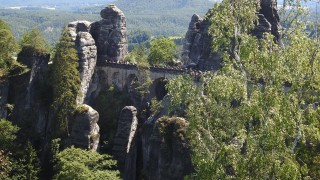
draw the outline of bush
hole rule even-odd
[[[57,159],[58,161],[55,167],[57,171],[57,174],[55,174],[53,179],[66,179],[64,180],[73,179],[83,180],[98,179],[106,179],[115,180],[120,179],[120,175],[119,171],[115,170],[116,165],[116,161],[112,160],[111,156],[104,154],[100,154],[94,151],[88,151],[72,147],[64,150],[58,154]]]

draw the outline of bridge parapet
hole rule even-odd
[[[117,68],[125,70],[138,70],[138,68],[137,64],[130,63],[124,62],[123,63],[111,62],[103,61],[105,62],[99,62],[98,61],[97,66],[104,67],[108,67]],[[189,72],[185,69],[180,68],[176,67],[171,67],[165,66],[167,67],[159,66],[150,66],[150,71],[153,72],[159,72],[163,73],[178,74],[186,73]]]

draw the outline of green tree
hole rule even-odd
[[[13,149],[16,144],[14,141],[16,140],[16,134],[18,133],[19,129],[18,127],[13,125],[10,121],[3,119],[1,120],[0,121],[0,179],[9,179],[9,176],[12,169],[13,168],[11,156],[13,151]]]
[[[285,49],[274,43],[272,35],[266,34],[265,39],[259,39],[249,34],[256,16],[256,0],[225,0],[213,9],[214,15],[212,19],[211,33],[214,38],[213,45],[214,49],[220,52],[223,58],[223,68],[216,72],[205,73],[201,78],[200,83],[194,83],[195,80],[187,76],[181,76],[168,82],[168,91],[171,96],[169,104],[171,114],[175,114],[179,110],[184,110],[185,117],[190,123],[189,134],[193,148],[193,161],[197,172],[194,176],[195,179],[319,179],[319,162],[320,130],[319,117],[320,109],[318,105],[320,90],[319,86],[320,66],[319,41],[315,39],[310,39],[301,26],[297,26],[296,30],[286,36],[287,42]]]
[[[16,126],[13,125],[10,121],[3,119],[1,120],[0,121],[0,150],[11,151],[12,151],[12,149],[15,145],[14,140],[15,140],[17,136],[16,136],[20,128]]]
[[[39,29],[32,29],[32,30],[24,34],[21,40],[20,41],[20,45],[22,48],[26,48],[29,50],[31,50],[37,52],[45,52],[47,53],[49,49],[49,47],[46,42],[41,33]]]
[[[13,154],[14,158],[12,162],[12,170],[10,173],[10,178],[13,179],[18,179],[35,180],[39,179],[40,166],[40,162],[38,158],[36,150],[33,147],[30,141],[27,141],[26,146],[25,144],[24,148],[19,148],[18,153],[17,151],[14,155]],[[23,151],[20,150],[23,149]]]
[[[10,71],[17,65],[14,59],[14,57],[18,47],[17,45],[14,37],[9,26],[3,21],[0,18],[0,38],[1,36],[0,43],[0,79],[2,79],[2,80],[7,77]]]
[[[53,60],[52,74],[53,84],[53,99],[54,97],[53,108],[55,109],[57,130],[57,134],[60,136],[64,136],[69,135],[69,126],[70,120],[76,108],[76,98],[79,91],[80,83],[80,77],[78,69],[77,71],[78,63],[78,57],[77,52],[74,48],[74,42],[72,42],[71,36],[66,29],[64,29],[59,42],[56,47],[56,51],[55,56]]]
[[[100,154],[94,151],[88,151],[72,147],[66,149],[59,153],[57,157],[58,161],[55,167],[58,170],[53,179],[66,179],[64,180],[73,179],[85,180],[96,179],[109,179],[115,180],[120,179],[120,175],[119,171],[115,170],[116,165],[116,161],[112,160],[110,156],[105,154]]]
[[[149,66],[148,58],[146,54],[147,54],[145,45],[143,44],[139,45],[134,46],[130,53],[126,56],[125,60],[131,63],[135,63],[141,65]]]
[[[167,64],[173,61],[173,60],[175,56],[175,52],[177,48],[173,40],[169,38],[160,37],[162,38],[158,38],[151,41],[150,46],[150,53],[148,57],[148,60],[150,64]]]
[[[9,179],[9,174],[11,170],[12,169],[10,160],[8,155],[2,150],[0,150],[0,179]]]

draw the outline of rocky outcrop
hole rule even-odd
[[[14,109],[13,110],[12,117],[9,117],[18,123],[25,124],[34,129],[36,133],[41,135],[45,134],[51,100],[51,93],[50,89],[48,85],[47,76],[48,64],[50,57],[50,53],[38,52],[34,51],[31,47],[24,47],[18,55],[18,61],[28,67],[29,71],[19,76],[15,76],[11,77],[9,81],[10,85],[8,103],[13,105]],[[32,125],[31,127],[30,122]]]
[[[193,15],[187,32],[185,37],[185,41],[183,49],[183,53],[184,61],[185,65],[196,68],[202,70],[216,70],[221,68],[221,60],[218,55],[218,54],[212,51],[211,43],[214,39],[209,35],[208,31],[211,24],[210,21],[210,17],[213,16],[213,11],[212,13],[210,9],[203,20],[197,15]],[[262,39],[264,33],[268,32],[273,34],[276,42],[282,45],[282,42],[280,36],[280,22],[278,13],[277,9],[277,5],[275,0],[260,0],[261,8],[258,12],[258,22],[256,22],[256,27],[252,33],[258,37]]]
[[[128,53],[128,38],[126,26],[126,19],[122,11],[114,5],[110,5],[103,9],[100,14],[103,19],[101,21],[95,22],[91,25],[90,32],[95,40],[98,48],[98,61],[101,62],[105,61],[112,62],[120,62],[124,60],[124,56]]]
[[[69,140],[69,145],[73,145],[78,148],[88,149],[96,151],[98,148],[100,135],[99,134],[99,127],[97,123],[99,119],[99,113],[89,106],[84,104],[80,106],[77,109],[76,115],[73,124],[71,134]]]
[[[194,170],[192,165],[191,156],[191,151],[189,143],[186,137],[186,132],[188,124],[187,121],[182,118],[176,117],[171,118],[160,115],[155,117],[150,117],[143,127],[142,134],[143,163],[143,172],[145,172],[145,179],[150,180],[183,180],[185,175],[191,174]]]
[[[186,35],[183,50],[183,55],[185,63],[186,64],[192,67],[204,70],[216,70],[221,68],[221,60],[217,53],[213,52],[211,47],[212,37],[210,36],[208,31],[211,24],[210,21],[211,12],[209,11],[204,19],[197,15],[193,15]]]
[[[116,135],[114,141],[113,153],[118,162],[118,166],[123,175],[122,175],[124,180],[136,180],[136,172],[137,150],[137,134],[138,120],[136,116],[137,112],[136,108],[132,106],[127,106],[122,109],[119,121],[118,122],[118,126]]]
[[[280,33],[281,27],[280,23],[280,19],[277,8],[277,1],[275,0],[260,0],[260,6],[261,8],[258,13],[259,14],[259,18],[258,25],[262,26],[265,25],[265,29],[267,28],[271,28],[270,29],[271,34],[275,37],[275,42],[278,43],[283,46]],[[270,26],[270,27],[267,26],[271,25]],[[261,31],[264,32],[264,30]]]
[[[94,40],[89,32],[91,23],[87,21],[76,21],[68,24],[68,28],[69,32],[73,38],[76,48],[78,52],[79,62],[79,69],[81,82],[80,91],[77,97],[77,104],[80,105],[78,104],[88,103],[88,100],[84,99],[87,97],[87,93],[90,86],[95,69],[97,60],[97,48],[95,44],[95,40]]]

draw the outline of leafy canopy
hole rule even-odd
[[[39,29],[32,29],[32,30],[24,34],[24,35],[20,41],[20,46],[23,48],[27,48],[30,50],[32,50],[38,52],[48,52],[49,48]]]
[[[68,129],[71,117],[76,108],[76,98],[79,91],[80,83],[80,75],[77,69],[78,65],[78,57],[76,49],[74,49],[74,42],[72,42],[71,36],[66,29],[64,29],[59,42],[56,47],[56,53],[53,62],[52,78],[53,80],[53,94],[54,98],[53,107],[56,112],[56,122],[58,134],[64,136],[69,134],[69,129]]]
[[[223,59],[223,68],[216,72],[205,73],[199,82],[195,84],[193,79],[187,76],[183,76],[170,80],[167,86],[171,98],[168,103],[172,114],[184,109],[185,117],[190,123],[189,134],[193,148],[193,160],[196,170],[194,179],[320,179],[320,163],[319,149],[320,145],[320,109],[318,103],[320,99],[320,67],[319,40],[310,38],[301,25],[297,26],[296,30],[286,36],[287,45],[285,49],[274,43],[272,35],[266,34],[264,39],[258,39],[249,33],[255,18],[256,0],[224,0],[220,5],[216,5],[213,11],[211,31],[214,38],[213,45],[216,50],[220,51]]]
[[[18,47],[17,45],[14,37],[9,26],[4,21],[0,19],[0,65],[0,79],[6,78],[11,70],[13,69],[16,64],[14,57]]]
[[[116,165],[116,161],[112,160],[110,156],[105,154],[100,154],[94,151],[88,151],[72,147],[64,150],[57,155],[57,163],[55,167],[57,171],[53,179],[77,179],[81,180],[106,179],[115,180],[120,179],[120,175],[119,171],[114,170]]]
[[[150,53],[148,57],[148,60],[150,64],[166,64],[170,62],[174,59],[175,55],[175,52],[177,48],[173,40],[169,38],[160,37],[162,38],[158,38],[151,41],[150,46]]]

